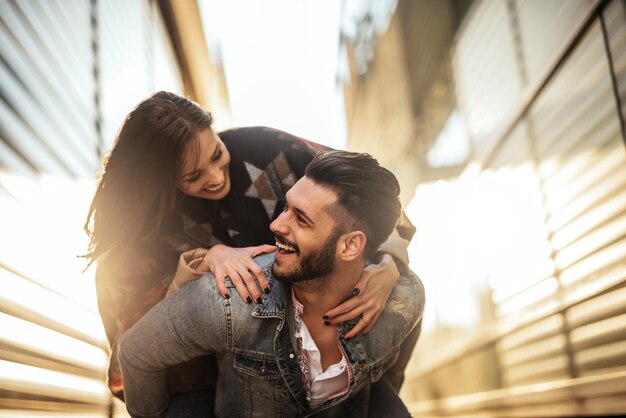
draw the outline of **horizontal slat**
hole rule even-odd
[[[625,158],[624,150],[620,149],[619,136],[619,127],[612,123],[611,132],[606,133],[606,140],[607,144],[604,149],[598,149],[591,152],[587,163],[578,161],[579,155],[584,157],[586,153],[581,153],[565,162],[570,167],[557,167],[566,171],[571,167],[574,172],[569,182],[562,182],[549,177],[546,181],[546,191],[547,197],[546,206],[548,213],[553,214],[557,213],[604,181],[622,165]]]
[[[603,224],[619,215],[623,215],[626,210],[626,187],[599,205],[590,210],[570,224],[560,230],[555,232],[553,236],[554,245],[556,250],[560,250],[570,244],[591,232]]]
[[[75,142],[72,135],[67,135],[46,110],[40,107],[39,103],[35,102],[26,89],[18,88],[20,82],[13,78],[11,72],[4,66],[0,64],[0,80],[7,84],[15,87],[2,91],[4,100],[9,103],[24,124],[28,127],[32,137],[42,144],[41,148],[46,150],[48,154],[62,165],[75,176],[87,177],[92,174],[95,162],[95,146],[90,150],[85,142]],[[13,144],[20,141],[20,138],[7,138]],[[68,152],[69,147],[72,151]]]
[[[48,74],[53,74],[62,82],[67,95],[70,100],[75,101],[78,108],[91,109],[91,96],[94,86],[90,71],[91,57],[83,55],[88,61],[81,62],[76,57],[74,50],[83,49],[86,55],[90,53],[89,31],[73,39],[70,46],[65,43],[62,34],[68,28],[60,28],[57,21],[53,20],[50,15],[54,13],[54,8],[49,7],[48,1],[22,1],[15,1],[16,8],[27,18],[28,22],[25,26],[25,31],[32,40],[32,45],[46,62]],[[88,20],[88,15],[74,16],[74,18]]]
[[[621,340],[626,340],[626,314],[615,316],[583,326],[577,328],[571,331],[571,340],[573,347],[577,350],[608,343],[612,343]]]
[[[51,100],[41,101],[52,113],[56,109],[62,110],[59,116],[73,121],[73,129],[78,131],[83,138],[93,138],[93,117],[95,109],[91,104],[80,105],[70,98],[65,87],[64,79],[55,72],[48,70],[50,66],[44,54],[33,40],[26,29],[27,23],[17,16],[14,7],[11,2],[0,2],[4,6],[0,15],[0,22],[4,22],[10,32],[0,30],[0,41],[0,53],[14,71],[24,80],[24,84],[30,88],[33,96],[49,96]],[[24,51],[30,51],[26,55]]]
[[[38,138],[34,137],[33,133],[13,111],[4,100],[0,96],[0,135],[4,138],[9,140],[12,147],[23,156],[28,156],[29,162],[34,166],[45,172],[62,176],[70,176],[71,174],[64,165],[50,155],[49,150],[45,145],[40,142]]]
[[[514,108],[520,102],[521,83],[519,72],[511,69],[516,67],[516,59],[506,3],[483,1],[475,5],[473,16],[477,16],[464,27],[465,36],[459,36],[453,55],[456,84],[459,98],[466,116],[470,135],[476,146],[483,147],[487,137],[502,129]]]
[[[102,324],[98,315],[74,303],[69,300],[18,276],[0,267],[0,311],[46,327],[96,346],[104,348],[107,344],[102,331]]]
[[[626,189],[626,167],[620,164],[602,180],[591,188],[582,193],[561,210],[551,215],[548,220],[548,226],[553,231],[557,231],[582,214],[586,211],[614,195],[620,191]]]
[[[543,76],[555,57],[565,48],[577,29],[591,9],[592,3],[585,0],[563,1],[518,0],[515,2],[520,29],[521,43],[526,65],[526,69],[530,84],[534,84],[535,80]]]
[[[568,361],[566,355],[558,355],[542,360],[524,363],[524,364],[508,368],[502,370],[503,377],[507,386],[509,386],[554,380],[558,380],[569,377],[568,368]]]
[[[559,287],[558,281],[553,277],[544,280],[533,285],[519,294],[498,305],[496,311],[498,317],[503,318],[516,312],[526,310],[532,307],[540,304],[547,299],[554,296]]]
[[[8,144],[2,136],[2,132],[0,127],[0,166],[3,170],[12,172],[27,177],[32,177],[37,174],[35,168],[22,158],[23,157],[14,151]]]
[[[616,290],[596,297],[588,301],[582,303],[571,308],[567,311],[566,316],[568,323],[571,328],[575,328],[608,318],[626,314],[626,287]]]
[[[71,375],[64,373],[42,369],[26,365],[0,360],[0,390],[25,393],[36,395],[87,403],[105,405],[109,404],[109,391],[104,381]]]
[[[563,326],[563,319],[562,315],[554,315],[537,323],[521,328],[502,338],[498,344],[498,348],[501,350],[508,350],[554,335],[560,332]]]
[[[565,353],[566,339],[564,335],[560,334],[551,337],[547,337],[532,344],[528,344],[506,351],[500,349],[499,354],[501,361],[500,366],[504,368],[527,363],[539,359],[544,359],[556,355],[561,355]]]
[[[555,258],[557,265],[560,269],[564,269],[587,256],[617,241],[626,236],[626,214],[623,214],[618,217],[605,224],[574,243],[558,252]]]
[[[0,342],[10,347],[25,351],[57,361],[75,365],[87,369],[98,371],[103,376],[109,358],[103,349],[84,342],[44,327],[0,312],[0,329],[4,330],[0,337]]]
[[[600,369],[612,369],[619,368],[623,370],[626,363],[626,342],[625,340],[578,351],[574,356],[576,367],[583,372]]]
[[[621,104],[621,114],[623,118],[626,113],[626,26],[624,22],[626,19],[626,11],[623,3],[619,1],[611,1],[603,13],[606,24],[616,81],[617,81],[617,88]]]
[[[571,379],[566,379],[538,384],[507,388],[486,392],[471,394],[440,399],[436,403],[428,402],[418,402],[407,404],[408,409],[417,416],[433,416],[433,412],[444,413],[450,416],[460,416],[477,411],[483,411],[487,414],[499,408],[515,407],[536,405],[540,408],[544,405],[575,398],[584,401],[605,398],[613,396],[624,396],[626,392],[626,371]],[[579,405],[574,414],[591,415],[597,410],[589,410],[583,409]],[[509,416],[507,414],[497,413],[497,417]],[[564,413],[556,416],[567,416],[570,414]],[[426,407],[420,407],[426,403]]]
[[[620,240],[609,246],[591,255],[561,272],[560,279],[564,286],[570,286],[575,283],[584,279],[590,280],[595,276],[603,276],[602,271],[615,265],[626,259],[626,238]]]
[[[574,116],[584,115],[584,108],[588,109],[593,113],[592,104],[598,101],[597,95],[604,95],[611,91],[610,78],[606,78],[609,74],[608,64],[606,59],[602,35],[599,24],[595,22],[560,71],[548,85],[542,94],[533,105],[530,111],[530,117],[533,122],[534,130],[541,140],[537,142],[537,151],[540,156],[560,155],[568,150],[569,145],[562,140],[567,139],[558,133],[568,127],[584,121]]]

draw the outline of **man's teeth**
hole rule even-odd
[[[294,248],[278,242],[276,242],[276,246],[281,250],[287,252],[296,252],[296,249]]]

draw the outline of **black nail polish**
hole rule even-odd
[[[265,287],[264,290],[265,293],[268,294],[270,293],[270,289],[269,287]]]
[[[252,298],[249,296],[246,297],[246,301],[248,304],[252,303]]]
[[[263,303],[262,302],[262,298],[260,297],[259,297],[256,299],[256,303],[259,304]]]
[[[326,315],[324,315],[321,317],[325,320],[328,320],[330,318]]]
[[[352,295],[353,296],[358,296],[360,292],[360,289],[356,288],[354,290],[353,288]]]
[[[329,321],[325,320],[324,323],[324,325],[330,326],[331,324]]]
[[[230,296],[228,293],[223,295],[224,299],[228,300],[229,298],[230,300]]]

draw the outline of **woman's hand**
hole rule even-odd
[[[325,314],[329,322],[334,325],[354,318],[362,314],[362,319],[346,334],[344,338],[352,338],[362,331],[364,335],[368,333],[376,323],[384,308],[388,298],[400,275],[393,258],[388,254],[384,254],[379,263],[367,266],[363,271],[353,291],[353,296],[349,299]]]
[[[235,248],[219,244],[214,246],[207,252],[198,268],[205,271],[210,270],[216,278],[217,287],[221,295],[225,298],[229,298],[230,296],[224,280],[228,275],[235,286],[240,296],[248,303],[252,303],[253,300],[260,304],[261,300],[262,292],[269,293],[269,284],[263,272],[253,259],[257,255],[269,253],[276,251],[276,247],[271,245],[263,245],[251,247]]]

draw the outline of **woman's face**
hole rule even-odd
[[[184,163],[182,171],[177,183],[178,188],[184,193],[188,195],[211,200],[218,200],[224,198],[230,191],[230,180],[228,167],[230,160],[230,154],[220,139],[212,130],[207,128],[200,132],[196,138],[187,145],[183,159]]]

